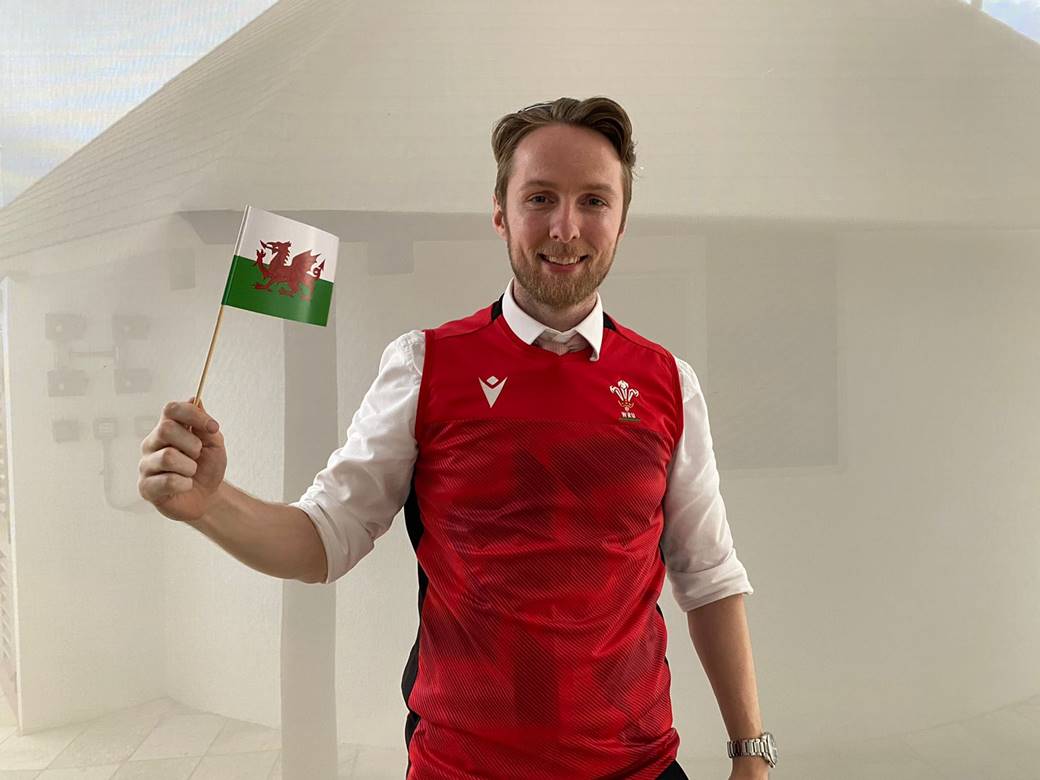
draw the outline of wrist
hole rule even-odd
[[[732,759],[732,769],[731,780],[767,780],[769,775],[770,764],[760,756],[739,756]]]
[[[757,768],[760,766],[768,769],[770,765],[767,759],[764,757],[756,755],[749,755],[747,756],[737,756],[732,758],[732,762],[734,766],[749,766]]]
[[[198,517],[183,521],[201,532],[208,535],[205,529],[214,527],[218,517],[217,513],[223,514],[227,511],[229,495],[226,491],[226,484],[223,480],[213,491],[204,494],[205,505],[203,511]]]

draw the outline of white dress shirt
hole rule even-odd
[[[327,464],[298,501],[289,503],[307,513],[322,539],[328,562],[327,584],[343,576],[374,548],[374,541],[386,532],[408,497],[418,446],[414,437],[416,414],[425,348],[425,333],[414,329],[393,340],[383,352],[377,376],[352,420],[345,443],[331,454]],[[675,357],[681,382],[684,413],[683,433],[669,462],[661,546],[673,595],[684,613],[730,595],[754,592],[742,563],[738,561],[721,494],[705,402],[697,377],[689,364]],[[555,341],[565,342],[577,332],[592,346],[590,360],[598,360],[603,337],[603,308],[598,292],[594,310],[574,328],[561,333],[538,322],[515,304],[511,278],[502,300],[502,315],[510,329],[524,342],[532,344],[547,330]]]

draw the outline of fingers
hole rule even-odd
[[[148,501],[154,502],[167,497],[190,491],[194,486],[193,479],[174,473],[160,473],[147,476],[142,476],[138,484],[139,494]]]
[[[141,476],[150,476],[160,474],[176,474],[186,477],[193,477],[199,467],[197,461],[175,447],[166,447],[151,454],[142,460],[140,466]]]
[[[141,448],[143,455],[156,452],[168,446],[173,446],[192,458],[198,458],[204,442],[220,444],[219,424],[200,407],[195,407],[191,400],[185,402],[171,401],[164,406],[159,422],[146,439],[142,442]]]

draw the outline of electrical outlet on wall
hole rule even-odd
[[[80,439],[80,424],[78,419],[72,418],[56,419],[52,421],[52,426],[53,440],[57,443],[68,441],[75,441]]]
[[[45,317],[45,334],[47,339],[58,342],[66,342],[82,338],[87,325],[87,319],[82,315],[64,312],[46,312]]]
[[[113,339],[116,341],[123,339],[146,339],[149,331],[150,322],[147,317],[139,315],[113,315],[112,322]]]
[[[96,418],[94,421],[94,434],[96,439],[109,440],[116,438],[118,426],[116,418]]]
[[[48,389],[48,395],[52,397],[73,396],[81,396],[86,394],[88,379],[86,372],[78,369],[56,369],[47,371]]]
[[[139,394],[148,391],[151,387],[151,369],[143,368],[130,369],[124,368],[117,368],[114,372],[114,386],[116,394]]]

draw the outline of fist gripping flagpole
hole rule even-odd
[[[338,254],[339,237],[318,228],[265,211],[247,206],[241,223],[232,261],[209,349],[193,404],[197,409],[201,404],[201,394],[213,353],[225,306],[231,306],[285,319],[326,327],[331,301]],[[290,252],[293,247],[298,251],[290,258]]]

